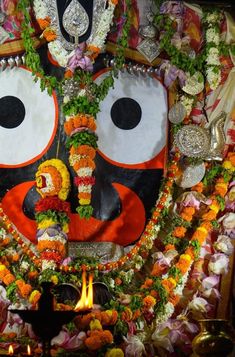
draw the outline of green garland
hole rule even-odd
[[[19,0],[17,7],[17,10],[23,14],[24,18],[23,22],[21,24],[21,35],[23,42],[25,50],[25,65],[33,72],[35,83],[40,76],[40,87],[42,91],[46,89],[51,96],[53,90],[57,89],[60,94],[62,91],[61,84],[56,77],[52,76],[47,76],[44,71],[41,65],[40,57],[36,50],[31,36],[36,32],[31,25],[30,12],[29,10],[31,6],[31,0]]]
[[[190,73],[192,75],[198,71],[202,72],[205,67],[206,61],[206,56],[208,52],[211,45],[207,43],[203,48],[200,54],[199,54],[194,58],[189,57],[189,56],[178,49],[170,42],[175,32],[174,25],[174,20],[171,20],[168,15],[162,14],[159,13],[161,5],[163,1],[155,0],[157,7],[157,12],[154,17],[154,23],[157,28],[164,34],[162,38],[159,42],[159,45],[162,50],[166,52],[170,59],[171,64],[182,70],[186,73]],[[228,55],[230,49],[235,51],[235,45],[228,45],[222,40],[219,45],[219,50],[221,55]],[[206,30],[206,24],[205,20],[206,16],[210,11],[204,9],[203,12],[202,23]]]

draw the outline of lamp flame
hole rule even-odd
[[[14,350],[12,345],[10,345],[8,349],[8,355],[12,355],[11,356],[14,354]]]
[[[92,308],[93,304],[93,288],[92,284],[93,280],[93,275],[91,274],[89,275],[88,290],[87,292],[86,274],[85,270],[82,274],[82,291],[80,300],[78,302],[75,307],[75,310],[84,310]]]
[[[30,356],[31,356],[31,349],[30,345],[27,345],[27,355]]]

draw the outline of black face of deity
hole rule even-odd
[[[0,166],[0,195],[4,211],[22,234],[32,241],[36,241],[36,224],[34,218],[34,206],[39,197],[35,187],[35,174],[40,163],[51,158],[61,159],[67,166],[71,179],[71,191],[68,199],[71,203],[70,232],[70,239],[76,241],[109,241],[126,246],[137,240],[140,236],[157,198],[163,171],[167,137],[166,119],[167,115],[167,92],[157,78],[147,78],[121,73],[114,86],[102,103],[97,118],[98,149],[95,161],[96,167],[94,174],[96,181],[92,193],[93,216],[89,221],[81,220],[76,212],[77,202],[77,189],[73,183],[75,174],[68,161],[68,151],[65,146],[67,138],[63,128],[64,118],[61,108],[62,100],[55,92],[51,98],[46,92],[41,92],[39,83],[34,83],[30,72],[23,68],[7,69],[1,73],[0,106],[0,137],[1,143]],[[40,47],[40,54],[45,72],[63,78],[63,70],[49,62],[46,47]],[[58,0],[61,31],[67,41],[74,41],[63,26],[63,15],[71,2]],[[89,36],[91,30],[93,2],[84,1],[79,1],[87,13],[89,25],[83,36],[79,40],[85,41]],[[95,65],[94,72],[97,83],[103,79],[107,72],[103,68],[103,62],[101,57]]]

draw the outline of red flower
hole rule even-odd
[[[42,252],[40,257],[42,258],[40,259],[47,260],[52,260],[56,262],[56,263],[60,263],[61,262],[63,257],[57,252],[47,251],[43,251],[45,252]]]
[[[62,211],[68,214],[69,214],[70,210],[70,204],[67,202],[61,200],[56,196],[51,196],[53,197],[48,197],[42,198],[37,202],[35,206],[35,210],[36,212],[40,212],[50,210]]]
[[[95,177],[90,176],[87,176],[83,177],[75,177],[74,179],[74,183],[76,186],[83,185],[94,185],[95,183]]]

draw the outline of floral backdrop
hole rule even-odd
[[[10,35],[2,41],[5,45],[21,35],[24,47],[24,57],[1,58],[2,75],[22,64],[32,72],[32,76],[43,93],[51,94],[51,113],[44,125],[51,125],[51,142],[56,138],[52,152],[44,161],[42,152],[35,154],[36,169],[31,173],[30,163],[23,159],[24,165],[1,163],[2,199],[0,210],[0,348],[7,353],[10,344],[17,353],[24,353],[28,344],[36,357],[42,355],[42,344],[29,324],[23,322],[19,315],[11,313],[9,309],[37,309],[42,292],[42,283],[48,281],[53,284],[54,310],[74,310],[76,302],[72,295],[62,296],[63,286],[73,287],[80,296],[83,274],[92,275],[94,280],[94,306],[86,315],[79,315],[62,329],[51,341],[51,354],[57,356],[146,356],[189,356],[192,352],[192,341],[199,332],[199,319],[215,318],[221,299],[222,276],[231,276],[235,219],[234,90],[234,21],[229,13],[218,7],[213,10],[175,1],[153,2],[140,15],[138,2],[110,0],[98,22],[97,31],[69,51],[64,48],[45,2],[22,0],[16,2],[3,2],[1,9],[3,15],[2,28]],[[132,212],[131,223],[141,221],[140,232],[124,245],[123,254],[114,260],[100,260],[95,257],[68,256],[68,242],[71,232],[73,214],[79,215],[80,227],[97,224],[96,216],[99,211],[99,177],[97,168],[101,159],[97,132],[102,133],[102,127],[98,115],[99,111],[123,71],[146,82],[156,77],[168,91],[168,149],[164,144],[162,153],[154,163],[148,159],[146,182],[142,179],[141,185],[148,188],[152,209],[146,204],[143,212],[137,199]],[[93,76],[104,57],[107,34],[109,41],[107,45],[111,52],[105,59],[110,68],[100,82],[95,80]],[[48,53],[35,49],[33,42],[34,27],[48,45]],[[24,217],[17,209],[18,194],[32,209],[24,205],[25,226],[17,226],[17,216]],[[21,166],[19,188],[11,175],[9,184],[7,170],[17,169]],[[10,131],[15,124],[2,114],[1,126]],[[146,39],[156,53],[151,62],[144,46]],[[63,153],[56,155],[60,150],[58,135],[63,135]],[[49,74],[45,62],[47,55],[53,67]],[[123,175],[132,168],[124,163],[121,171]],[[112,226],[112,220],[107,220],[103,229]],[[148,175],[153,169],[155,176],[151,181]],[[119,186],[119,192],[132,198]],[[163,176],[159,190],[159,179],[163,170]],[[100,291],[95,289],[96,284],[101,284]],[[63,134],[55,131],[62,126]],[[36,234],[28,239],[29,231]],[[232,294],[228,292],[227,306]],[[29,14],[38,22],[36,26]],[[132,62],[127,59],[131,52]],[[21,196],[22,188],[27,195]],[[224,318],[230,317],[226,310]]]

